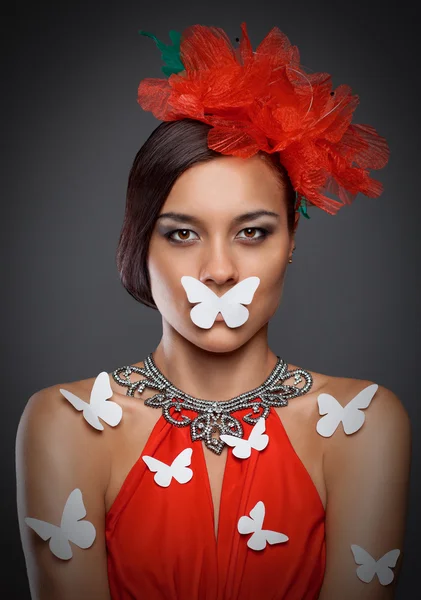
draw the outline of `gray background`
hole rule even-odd
[[[289,269],[282,303],[270,326],[270,347],[289,362],[330,375],[369,379],[395,391],[406,407],[412,420],[414,440],[409,517],[398,599],[412,598],[420,562],[415,550],[420,536],[418,506],[420,502],[419,467],[419,350],[420,202],[417,184],[420,167],[419,132],[419,66],[413,56],[418,48],[418,18],[404,4],[357,0],[347,6],[334,2],[212,2],[200,8],[197,3],[167,2],[144,3],[124,0],[118,3],[79,2],[8,4],[6,26],[3,30],[2,111],[6,143],[2,155],[2,269],[4,387],[0,442],[4,466],[1,481],[2,541],[7,540],[7,556],[3,559],[2,588],[9,598],[30,598],[19,537],[15,505],[14,445],[18,420],[30,395],[45,386],[86,378],[141,360],[160,341],[161,327],[160,314],[135,302],[120,285],[115,264],[115,251],[123,216],[128,172],[136,152],[159,122],[136,104],[137,83],[145,77],[162,77],[160,54],[152,40],[136,33],[143,28],[169,44],[168,31],[197,23],[224,27],[233,42],[240,33],[240,23],[245,20],[254,49],[275,24],[300,48],[302,64],[312,70],[332,73],[334,87],[345,82],[361,97],[353,122],[371,124],[390,142],[391,157],[386,169],[373,173],[386,187],[379,199],[359,197],[333,217],[317,209],[310,210],[311,220],[301,219],[293,263]]]

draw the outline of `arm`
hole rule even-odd
[[[411,431],[408,415],[400,400],[390,391],[380,385],[370,405],[365,411],[365,423],[356,433],[347,436],[340,427],[330,439],[324,458],[324,472],[327,491],[326,532],[326,570],[319,600],[330,600],[338,598],[342,600],[389,600],[393,598],[402,559],[411,455]],[[376,574],[370,583],[361,582],[356,573],[358,567],[351,549],[351,544],[361,545],[376,561],[391,549],[400,549],[400,554],[396,565],[392,570],[395,578],[389,585],[381,585]]]
[[[37,600],[109,600],[104,520],[105,516],[104,497],[108,479],[110,462],[104,438],[101,433],[90,427],[79,413],[58,392],[59,385],[36,392],[30,399],[24,411],[19,424],[16,441],[17,505],[20,530],[32,599]],[[67,498],[74,488],[80,488],[86,512],[84,519],[94,524],[96,532],[95,540],[89,548],[83,549],[70,542],[73,555],[69,560],[58,559],[50,550],[48,540],[44,540],[25,523],[24,517],[36,518],[59,526]]]

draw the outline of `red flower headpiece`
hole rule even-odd
[[[378,197],[383,190],[382,184],[369,176],[369,169],[379,169],[385,166],[389,157],[388,143],[369,125],[351,124],[353,113],[359,102],[359,96],[352,95],[350,86],[341,85],[332,91],[331,75],[324,73],[306,73],[300,63],[299,49],[291,45],[286,35],[275,26],[253,52],[245,23],[241,23],[242,37],[238,48],[234,48],[225,32],[220,28],[195,25],[189,27],[180,34],[174,31],[169,32],[174,46],[165,45],[147,32],[139,32],[154,38],[168,65],[162,69],[169,77],[165,79],[147,78],[141,81],[138,90],[138,102],[143,109],[152,112],[158,120],[170,121],[188,118],[202,121],[212,126],[208,134],[208,147],[222,154],[248,158],[261,150],[267,153],[278,152],[280,161],[286,169],[297,195],[297,207],[304,200],[333,215],[345,204],[350,204],[359,192],[370,197]],[[340,202],[325,196],[326,191],[337,196]]]

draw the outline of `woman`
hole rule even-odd
[[[184,73],[164,84],[147,80],[139,87],[139,103],[164,121],[139,150],[130,173],[125,219],[118,249],[118,265],[123,285],[135,299],[161,312],[163,329],[161,340],[152,354],[137,362],[86,380],[51,386],[32,395],[21,419],[17,440],[18,511],[32,597],[41,599],[66,598],[279,599],[392,599],[402,558],[410,458],[410,426],[405,408],[394,393],[372,381],[327,376],[286,362],[268,347],[268,324],[280,303],[285,277],[295,246],[295,234],[300,216],[308,216],[303,199],[333,214],[340,204],[321,193],[328,188],[349,201],[357,190],[378,195],[379,189],[365,171],[351,164],[384,164],[384,144],[367,125],[351,128],[346,120],[356,100],[342,87],[332,99],[327,74],[306,75],[299,67],[297,52],[276,27],[251,55],[244,24],[240,50],[243,72],[221,29],[194,26],[184,32],[179,54],[164,47],[168,74]],[[294,112],[304,111],[297,128],[308,119],[326,137],[317,145],[293,133]],[[201,111],[197,100],[205,88],[219,96],[220,104]],[[262,136],[266,126],[276,130],[275,116],[285,119],[276,139]],[[292,102],[275,106],[274,99],[281,93]],[[284,80],[271,76],[283,64]],[[324,175],[331,168],[330,188]],[[287,145],[285,118],[290,125]],[[328,105],[333,116],[326,122]]]

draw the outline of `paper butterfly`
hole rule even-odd
[[[50,539],[49,546],[52,553],[59,558],[63,560],[67,560],[71,558],[73,554],[70,541],[79,547],[85,549],[90,547],[94,542],[96,535],[96,531],[94,525],[90,522],[85,520],[81,521],[86,515],[86,510],[83,503],[81,490],[77,488],[71,492],[66,501],[59,527],[48,522],[33,518],[27,517],[24,519],[27,525],[35,531],[44,541]]]
[[[356,572],[359,579],[366,583],[371,582],[375,574],[377,574],[379,581],[382,585],[387,585],[391,583],[394,577],[394,572],[390,569],[395,566],[400,553],[400,549],[394,549],[386,553],[377,561],[364,549],[357,545],[354,544],[350,546],[356,563],[361,566],[357,568]]]
[[[365,420],[365,414],[359,409],[364,409],[368,407],[372,399],[378,388],[378,384],[371,384],[360,392],[343,408],[336,399],[332,395],[325,393],[321,393],[318,397],[319,413],[324,416],[317,422],[316,429],[319,434],[324,437],[330,437],[336,430],[340,422],[342,422],[345,433],[350,434],[354,433],[361,428]]]
[[[289,538],[285,534],[269,530],[263,530],[262,526],[265,514],[265,504],[259,500],[249,514],[251,516],[241,516],[238,522],[237,528],[240,534],[254,533],[247,542],[247,546],[254,550],[261,550],[265,548],[267,542],[272,545],[278,543],[288,541]]]
[[[79,411],[83,411],[83,416],[88,423],[97,430],[104,430],[104,425],[99,421],[99,417],[110,426],[115,426],[121,421],[122,415],[122,407],[115,402],[108,400],[113,394],[110,384],[108,372],[103,371],[96,377],[91,391],[89,403],[84,401],[71,392],[60,388],[61,394]]]
[[[144,455],[142,458],[150,470],[150,471],[155,472],[154,481],[162,487],[167,487],[171,484],[172,477],[181,484],[187,483],[193,477],[193,471],[188,466],[191,462],[192,448],[187,448],[180,452],[170,465],[167,464],[153,457]]]
[[[252,429],[248,439],[239,438],[239,437],[227,434],[220,434],[220,439],[228,445],[234,447],[232,454],[237,457],[244,459],[250,457],[252,448],[253,449],[260,451],[267,447],[269,440],[269,436],[263,433],[265,430],[265,419],[261,416]]]
[[[210,329],[220,311],[228,327],[233,328],[240,326],[246,322],[249,315],[249,311],[243,304],[250,304],[260,281],[259,277],[249,277],[238,283],[223,295],[219,297],[209,288],[204,284],[195,278],[190,276],[182,276],[181,282],[187,294],[189,302],[198,304],[191,309],[190,314],[193,323],[204,329]]]

